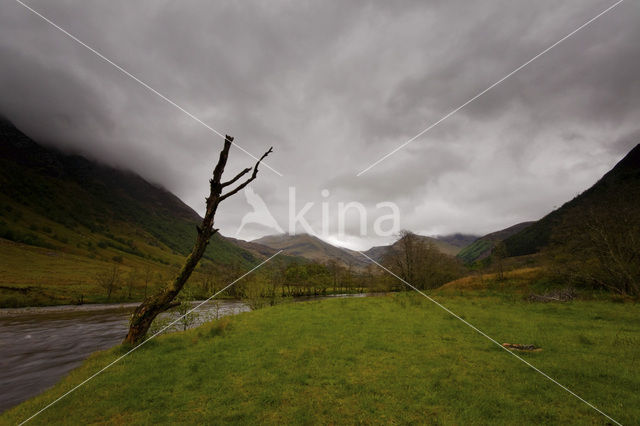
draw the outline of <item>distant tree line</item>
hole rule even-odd
[[[405,281],[419,289],[431,289],[439,287],[448,282],[465,275],[466,269],[459,259],[441,252],[433,243],[420,237],[409,231],[404,230],[400,232],[400,237],[395,249],[388,252],[382,260],[382,264]],[[405,285],[397,281],[393,289],[406,289]]]

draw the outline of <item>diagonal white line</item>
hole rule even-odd
[[[135,81],[173,106],[220,137],[226,139],[224,135],[181,106],[129,72],[125,69],[108,58],[92,47],[82,41],[43,15],[20,0],[14,0],[19,4],[30,11],[34,14],[78,43]],[[257,161],[259,159],[233,141],[233,145],[252,158]],[[278,175],[282,177],[283,175],[268,164],[263,161],[262,164]]]
[[[568,34],[539,53],[509,73],[450,112],[411,138],[358,173],[356,176],[360,176],[375,166],[400,150],[447,119],[472,102],[500,84],[507,79],[534,61],[590,24],[623,2],[625,0],[618,0],[618,1]]]
[[[31,416],[20,423],[22,425],[28,422],[82,386],[124,358],[160,334],[186,316],[224,291],[232,286],[236,283],[280,254],[284,251],[282,249],[253,268],[229,284],[225,287],[197,305],[193,308],[145,340],[92,375],[65,393]]]
[[[515,353],[501,345],[500,343],[470,323],[420,290],[397,275],[367,255],[362,252],[358,252],[375,264],[408,286],[463,323],[487,339],[537,372],[569,393],[617,425],[622,426],[620,423],[563,385]]]

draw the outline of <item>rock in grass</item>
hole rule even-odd
[[[511,350],[535,352],[540,351],[543,349],[531,344],[526,345],[522,344],[518,344],[504,343],[501,345],[506,348]]]

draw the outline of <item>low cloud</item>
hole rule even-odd
[[[591,185],[640,140],[640,47],[640,9],[626,1],[359,178],[355,174],[612,4],[602,0],[556,2],[496,1],[477,3],[454,1],[384,3],[364,2],[245,2],[239,3],[126,1],[98,2],[31,0],[31,6],[197,116],[257,156],[273,144],[275,152],[267,162],[285,175],[281,178],[264,167],[254,187],[280,223],[288,223],[288,186],[296,186],[299,202],[322,203],[321,189],[330,189],[332,202],[360,201],[373,211],[378,201],[394,201],[401,209],[402,227],[426,233],[468,232],[480,234],[538,218]],[[36,139],[137,173],[168,188],[199,212],[203,211],[207,181],[223,140],[13,1],[0,4],[0,113]],[[222,205],[217,221],[223,233],[233,235],[249,206],[241,196]],[[254,164],[254,160],[237,149],[232,151],[229,172]],[[362,248],[384,240],[350,235],[347,244]],[[249,226],[241,237],[250,239],[268,231]],[[319,230],[320,213],[311,213],[308,221]]]

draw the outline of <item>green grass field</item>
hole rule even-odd
[[[68,424],[177,423],[329,423],[538,424],[607,424],[607,419],[416,293],[366,298],[334,299],[281,305],[223,319],[186,332],[162,336],[137,351],[31,421],[35,424],[64,423]],[[599,301],[535,304],[503,297],[438,295],[438,300],[500,342],[535,344],[544,350],[520,355],[623,424],[637,424],[640,419],[640,305]],[[1,424],[12,424],[23,420],[116,358],[125,348],[117,348],[96,354],[51,390],[5,413],[0,419]]]

